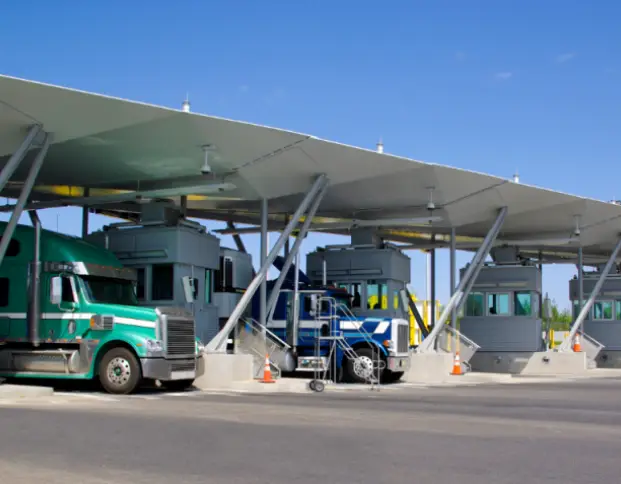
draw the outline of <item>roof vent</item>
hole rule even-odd
[[[513,176],[513,181],[514,183],[518,183],[520,182],[519,175],[517,171],[517,169]]]
[[[376,151],[379,153],[384,153],[384,146],[381,138],[380,138],[376,145]]]

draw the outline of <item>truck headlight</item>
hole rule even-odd
[[[162,342],[159,340],[146,339],[146,347],[148,352],[156,353],[157,352],[161,352],[164,350]]]
[[[391,340],[386,340],[382,343],[384,347],[390,350],[393,350],[395,346],[393,341]]]

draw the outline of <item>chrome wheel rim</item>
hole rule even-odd
[[[120,357],[115,357],[108,363],[107,368],[107,373],[108,379],[113,385],[118,386],[122,386],[126,384],[130,380],[131,376],[131,367],[129,361],[124,358]]]
[[[354,364],[354,373],[360,378],[368,380],[372,377],[373,373],[373,369],[374,365],[372,359],[367,356],[360,356],[355,359]]]

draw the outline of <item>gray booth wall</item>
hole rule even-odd
[[[599,302],[610,302],[612,307],[611,319],[595,319],[594,314],[595,308],[591,308],[590,312],[583,324],[583,331],[588,335],[604,345],[601,356],[605,357],[606,351],[621,351],[621,277],[618,275],[612,275],[607,277],[601,289],[600,293],[596,298],[596,304]],[[576,279],[571,279],[569,285],[569,298],[573,305],[574,309],[574,319],[577,315],[577,302],[579,298],[579,281]],[[590,296],[597,281],[598,273],[591,276],[585,276],[583,282],[583,296],[585,301]]]
[[[326,260],[327,283],[342,284],[360,283],[361,307],[352,309],[355,315],[365,317],[396,317],[409,319],[402,307],[399,293],[410,281],[410,258],[398,250],[391,248],[357,248],[318,250],[307,255],[306,270],[308,277],[316,284],[321,284],[323,277],[323,261]],[[367,306],[368,297],[366,284],[371,281],[378,284],[386,284],[387,292],[387,309],[372,309]],[[396,298],[397,304],[396,309],[394,302]]]
[[[144,270],[144,297],[139,301],[142,305],[151,307],[164,306],[183,307],[194,315],[196,323],[196,334],[206,344],[218,331],[218,314],[213,298],[213,275],[219,264],[219,239],[196,228],[183,225],[176,226],[139,226],[130,228],[114,229],[107,232],[99,231],[88,236],[87,241],[106,247],[106,233],[108,237],[108,247],[125,266]],[[153,293],[153,283],[154,267],[158,268],[166,264],[173,264],[173,291],[172,298],[156,299]],[[185,275],[197,279],[196,301],[190,303],[186,302],[182,279]]]
[[[540,307],[542,284],[541,271],[535,266],[493,266],[482,268],[472,289],[471,293],[484,293],[483,301],[485,312],[482,316],[467,316],[466,311],[466,302],[464,306],[464,315],[460,322],[460,332],[472,340],[480,346],[479,352],[530,352],[541,351],[545,349],[545,345],[542,340],[543,328],[542,321],[540,317]],[[509,315],[490,315],[487,305],[487,293],[509,293]],[[514,292],[528,291],[532,292],[531,299],[531,316],[515,316]],[[466,268],[460,270],[462,278]]]

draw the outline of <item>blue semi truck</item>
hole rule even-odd
[[[290,367],[282,370],[298,372],[318,372],[328,368],[337,372],[331,377],[337,381],[363,383],[372,379],[383,382],[397,382],[409,367],[409,322],[404,318],[356,316],[353,311],[352,303],[356,295],[349,293],[345,284],[315,285],[302,271],[298,271],[298,303],[295,303],[294,273],[296,269],[292,266],[285,279],[275,306],[267,322],[267,328],[291,347]],[[253,297],[252,312],[253,319],[259,320],[260,305],[259,292]],[[276,281],[267,281],[268,298]],[[282,259],[277,259],[275,264],[280,270]]]

